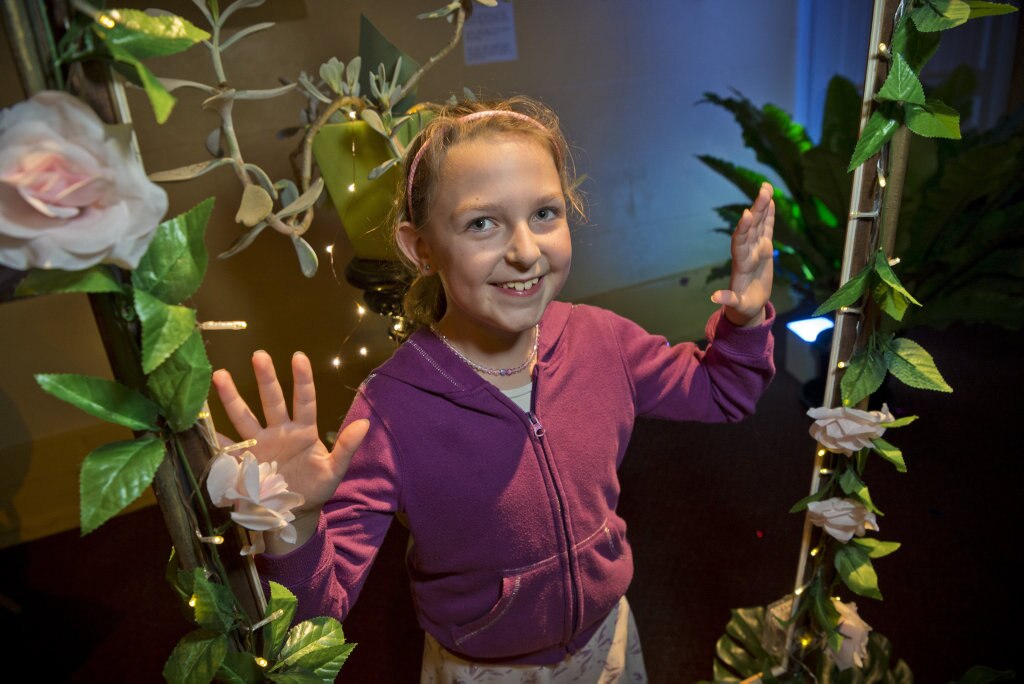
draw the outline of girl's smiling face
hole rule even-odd
[[[399,245],[420,268],[427,263],[441,277],[448,305],[438,327],[448,335],[487,348],[513,343],[538,323],[545,309],[561,289],[568,274],[571,260],[571,245],[564,193],[550,148],[530,135],[499,132],[454,145],[446,152],[426,227],[416,231],[407,223],[399,229]]]

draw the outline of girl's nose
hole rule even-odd
[[[521,267],[527,268],[537,261],[541,253],[536,237],[527,222],[521,222],[515,226],[508,246],[506,259],[511,263]]]

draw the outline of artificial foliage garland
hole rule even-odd
[[[117,377],[115,381],[72,374],[38,374],[40,388],[92,415],[135,431],[136,438],[101,446],[85,457],[80,476],[82,534],[94,531],[153,485],[174,543],[165,576],[194,619],[198,628],[181,639],[167,660],[162,673],[169,682],[333,681],[356,644],[347,643],[340,623],[332,617],[318,617],[292,625],[297,599],[283,586],[270,581],[270,600],[263,598],[251,559],[229,561],[221,552],[228,548],[258,549],[251,534],[211,505],[202,485],[209,457],[254,445],[218,446],[205,404],[213,373],[200,330],[240,328],[235,322],[199,322],[196,310],[184,304],[200,288],[209,261],[204,239],[213,204],[212,197],[178,216],[163,222],[147,235],[148,247],[135,264],[96,263],[80,270],[57,270],[29,258],[29,272],[15,292],[19,297],[79,292],[90,296]],[[291,236],[305,276],[316,272],[316,256],[301,236],[312,220],[312,209],[323,188],[323,179],[311,180],[310,149],[313,136],[332,116],[353,111],[387,139],[394,155],[388,169],[405,153],[397,132],[404,122],[390,113],[402,93],[409,93],[425,71],[455,46],[474,0],[454,0],[421,18],[445,18],[456,27],[454,40],[403,83],[398,82],[399,68],[386,80],[383,67],[369,78],[374,99],[359,98],[351,83],[358,75],[358,57],[345,70],[333,59],[319,71],[338,96],[305,133],[302,191],[289,179],[273,183],[259,167],[243,160],[233,133],[230,104],[236,99],[265,99],[296,89],[296,83],[267,91],[238,91],[226,87],[221,53],[237,41],[271,26],[263,23],[243,28],[222,42],[220,32],[231,13],[263,4],[264,0],[235,0],[222,8],[217,0],[193,0],[211,26],[211,34],[174,15],[153,16],[137,10],[97,8],[84,0],[70,0],[75,9],[58,44],[50,40],[57,87],[64,87],[63,67],[88,60],[105,62],[146,92],[159,124],[167,120],[174,105],[173,88],[192,87],[208,92],[210,105],[220,113],[227,153],[213,161],[151,175],[157,181],[189,180],[221,166],[233,165],[245,189],[235,220],[251,228],[229,252],[242,251],[268,224]],[[222,87],[156,77],[144,63],[149,57],[176,54],[201,42],[208,44]],[[265,473],[285,487],[272,464],[260,464],[257,491],[221,491],[219,501],[259,508]],[[54,218],[51,209],[29,194],[25,198]],[[286,523],[291,512],[263,509]],[[302,87],[316,91],[316,84],[300,78]],[[492,7],[496,0],[475,0]],[[243,467],[255,460],[247,454]]]
[[[876,427],[850,442],[843,428],[832,436],[828,423],[834,419],[864,423],[868,413],[852,407],[865,404],[889,374],[915,389],[951,392],[929,353],[914,341],[885,332],[913,306],[922,306],[901,282],[894,267],[900,262],[892,254],[910,131],[924,137],[960,138],[958,113],[943,103],[926,97],[918,75],[938,47],[938,32],[961,25],[970,19],[1017,11],[1012,5],[970,0],[905,0],[896,11],[892,40],[878,48],[881,57],[889,61],[889,73],[874,98],[878,105],[861,132],[848,167],[849,172],[878,155],[889,142],[890,177],[899,179],[884,190],[882,225],[866,266],[843,283],[814,313],[858,317],[861,332],[850,360],[839,362],[841,407],[813,409],[808,414],[818,418],[810,433],[817,438],[816,464],[830,454],[829,467],[821,467],[811,494],[795,504],[790,512],[807,511],[808,524],[820,526],[819,541],[810,551],[812,569],[792,594],[767,607],[736,609],[717,644],[712,676],[715,682],[755,681],[774,682],[913,682],[913,677],[905,661],[890,662],[892,645],[861,618],[854,603],[844,603],[835,595],[843,588],[862,597],[882,599],[873,562],[897,550],[900,545],[864,535],[876,527],[873,514],[880,513],[863,478],[872,452],[904,473],[907,469],[901,450],[880,436],[884,430],[908,425],[919,417],[893,418],[885,409],[866,419]],[[1012,674],[978,666],[966,673],[961,681],[982,683],[1012,678]],[[842,521],[836,526],[814,509],[822,504]]]

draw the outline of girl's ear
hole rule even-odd
[[[396,241],[399,248],[405,256],[415,267],[419,274],[429,274],[430,254],[428,245],[421,232],[410,221],[401,221],[396,228]]]

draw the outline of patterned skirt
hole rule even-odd
[[[646,683],[647,679],[637,628],[625,597],[623,597],[583,649],[559,663],[548,665],[511,665],[477,664],[454,655],[438,643],[430,634],[426,633],[420,684],[607,684]]]

